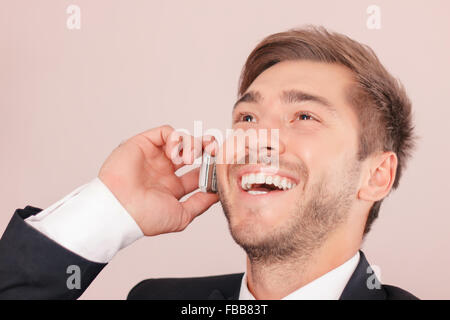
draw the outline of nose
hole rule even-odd
[[[256,156],[262,162],[266,163],[271,162],[275,162],[286,150],[286,146],[280,134],[280,129],[274,126],[268,127],[266,126],[262,127],[262,126],[258,128],[258,142],[256,148],[249,146],[249,152],[257,152]]]

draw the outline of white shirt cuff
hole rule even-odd
[[[101,263],[108,263],[117,252],[143,236],[142,231],[130,215],[98,177],[90,182],[78,188],[53,205],[33,216],[28,217],[25,221],[45,235],[67,249],[90,261]]]

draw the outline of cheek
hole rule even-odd
[[[217,181],[220,186],[224,186],[225,182],[226,184],[227,176],[227,170],[226,165],[220,164],[216,164],[216,175]]]
[[[293,137],[291,139],[290,144],[292,152],[302,161],[308,170],[310,175],[309,179],[314,180],[319,179],[320,176],[328,175],[328,173],[332,173],[342,167],[346,161],[345,159],[349,159],[351,154],[356,153],[356,148],[354,138],[338,133],[331,133],[317,134],[313,136]]]

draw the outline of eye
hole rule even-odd
[[[306,120],[316,120],[316,118],[309,113],[307,112],[300,112],[296,114],[296,116],[295,120],[301,120],[305,121]]]
[[[256,120],[254,116],[250,114],[246,113],[239,113],[235,119],[235,122],[256,122]]]

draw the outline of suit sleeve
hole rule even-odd
[[[17,209],[9,223],[0,241],[0,299],[77,299],[107,264],[89,261],[58,244],[25,222],[24,219],[36,214],[43,209],[28,206],[23,209]]]

